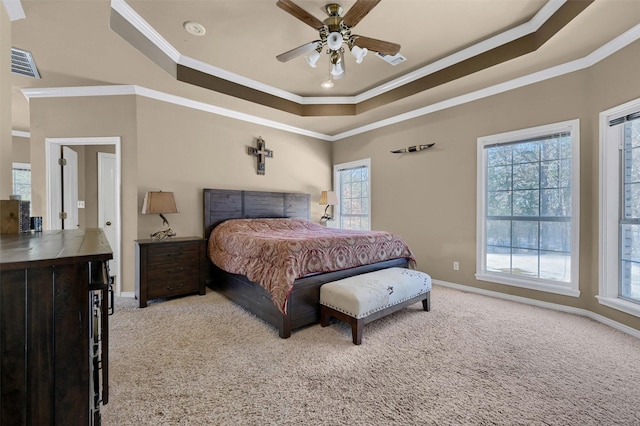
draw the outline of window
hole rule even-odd
[[[13,190],[12,194],[21,195],[21,199],[25,201],[31,201],[31,165],[26,163],[13,163]]]
[[[370,230],[371,226],[370,209],[371,205],[370,186],[370,159],[369,159],[334,165],[334,173],[335,191],[338,197],[338,201],[337,212],[335,216],[339,228],[355,230]]]
[[[600,167],[600,268],[598,301],[602,304],[640,317],[640,100],[636,100],[601,114]]]
[[[579,293],[578,280],[579,204],[579,119],[565,122],[485,137],[478,139],[478,194],[477,279],[578,297]]]

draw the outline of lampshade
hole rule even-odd
[[[334,31],[329,34],[327,38],[327,45],[330,50],[335,51],[339,50],[341,48],[343,41],[343,37],[341,33],[336,31]]]
[[[315,68],[320,57],[320,52],[319,52],[316,50],[314,50],[306,59],[308,64],[312,67]]]
[[[345,71],[343,57],[341,52],[332,51],[330,55],[330,73],[333,79],[337,79],[343,76]]]
[[[356,63],[360,64],[368,53],[368,49],[366,48],[361,48],[358,46],[354,45],[351,50],[352,55],[356,58]]]
[[[321,193],[319,205],[336,205],[338,204],[338,200],[335,192],[333,191],[322,191]]]
[[[178,213],[178,210],[173,192],[151,191],[146,193],[143,204],[142,213],[145,214],[161,214]]]

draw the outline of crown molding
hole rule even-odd
[[[132,95],[136,94],[134,85],[107,85],[105,86],[83,86],[63,87],[41,88],[24,88],[22,91],[28,101],[33,98],[54,98],[77,97],[102,96],[109,96]]]
[[[25,13],[20,0],[2,0],[6,11],[10,21],[15,21],[27,18],[26,17]]]
[[[496,35],[452,54],[439,60],[384,84],[355,96],[355,103],[359,103],[377,96],[427,76],[463,61],[486,52],[537,31],[567,0],[550,0],[531,20],[516,27]]]
[[[180,53],[145,20],[132,8],[123,0],[111,0],[111,9],[117,12],[139,31],[157,47],[175,62],[179,61],[181,56]]]
[[[260,125],[322,140],[330,141],[332,136],[304,129],[256,116],[175,95],[136,85],[109,85],[107,86],[87,86],[40,88],[26,88],[21,90],[28,101],[34,98],[52,98],[85,97],[136,95],[181,106]]]
[[[302,105],[318,105],[355,104],[369,100],[456,64],[484,53],[535,32],[563,6],[567,0],[549,0],[532,19],[518,26],[489,38],[412,72],[359,94],[355,96],[335,97],[304,97],[251,79],[181,54],[130,6],[123,0],[111,0],[111,8],[123,17],[126,21],[177,64],[199,71],[213,77],[222,79]]]
[[[31,136],[30,132],[25,131],[13,130],[12,131],[12,135],[13,137],[30,138]]]
[[[582,58],[518,78],[438,102],[401,114],[397,115],[334,135],[329,135],[300,128],[274,121],[182,97],[135,85],[94,86],[72,87],[40,88],[21,89],[27,99],[36,98],[137,95],[146,97],[231,118],[331,142],[343,139],[446,109],[529,85],[591,67],[611,55],[617,52],[640,38],[640,23],[634,27]]]
[[[594,65],[640,38],[640,23],[634,27],[594,51],[585,57],[534,73],[459,96],[448,99],[402,114],[344,132],[333,136],[334,140],[339,140],[422,116],[484,98],[557,77],[584,69]]]

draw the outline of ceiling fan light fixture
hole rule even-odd
[[[310,67],[315,68],[320,57],[320,53],[316,50],[315,50],[308,56],[307,56],[306,60]]]
[[[330,58],[330,74],[334,79],[341,78],[344,74],[345,70],[343,64],[343,57],[340,51],[331,51]]]
[[[335,51],[339,50],[341,48],[343,41],[343,37],[341,33],[336,31],[334,31],[329,34],[327,38],[327,45],[330,50]]]
[[[366,48],[362,48],[358,47],[360,46],[354,45],[351,50],[351,54],[353,55],[356,60],[356,63],[360,64],[368,53],[368,49]]]
[[[281,9],[318,31],[319,39],[293,49],[277,56],[276,59],[281,62],[285,62],[302,55],[308,55],[307,60],[310,66],[315,68],[318,60],[318,55],[311,51],[315,49],[320,54],[327,45],[326,53],[330,56],[330,81],[344,77],[346,73],[346,63],[344,59],[345,49],[344,44],[350,50],[357,63],[361,63],[370,50],[375,53],[394,54],[398,53],[401,46],[398,44],[350,33],[352,29],[382,0],[356,0],[343,17],[343,10],[339,3],[328,3],[325,8],[328,18],[321,20],[299,6],[292,0],[277,0],[276,5]]]
[[[329,89],[334,87],[334,84],[332,80],[330,79],[321,83],[321,87],[325,89]]]
[[[331,68],[330,73],[333,77],[334,78],[339,78],[343,76],[344,72],[344,70],[341,63],[337,63],[335,64],[331,64]]]

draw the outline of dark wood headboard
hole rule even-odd
[[[207,239],[215,226],[227,219],[258,218],[295,218],[310,219],[310,194],[296,193],[270,192],[214,189],[204,188],[203,192],[204,218],[204,238]]]

